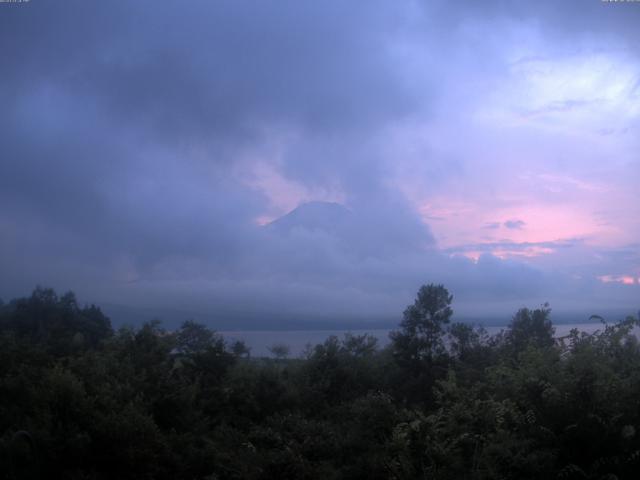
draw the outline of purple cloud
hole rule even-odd
[[[503,223],[504,226],[509,229],[518,230],[522,229],[526,224],[526,222],[519,220],[515,219],[517,220],[508,220]]]

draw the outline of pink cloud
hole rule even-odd
[[[618,283],[626,285],[631,285],[640,284],[640,277],[637,278],[629,275],[603,275],[598,277],[599,280],[604,283]]]

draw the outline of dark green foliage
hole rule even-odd
[[[289,359],[274,349],[275,358],[251,358],[243,343],[230,344],[206,326],[188,320],[176,332],[165,331],[157,321],[113,332],[108,319],[95,307],[79,307],[72,293],[59,297],[51,290],[39,288],[30,296],[0,306],[0,479],[62,478],[77,479],[487,479],[636,479],[640,470],[640,349],[635,333],[640,321],[632,317],[589,335],[575,331],[556,342],[548,308],[519,310],[504,333],[491,337],[480,328],[450,322],[452,297],[443,286],[422,286],[387,348],[379,350],[374,336],[332,337],[308,350],[304,359]]]
[[[537,348],[551,347],[554,343],[554,334],[555,330],[551,323],[550,316],[551,310],[547,303],[540,308],[532,311],[526,308],[520,309],[514,316],[506,334],[506,341],[516,353],[521,351],[528,346],[533,346]]]
[[[51,289],[46,289],[39,287],[33,291],[31,297],[15,300],[5,306],[0,307],[0,329],[4,332],[11,332],[21,339],[26,340],[44,347],[55,355],[66,354],[92,347],[96,347],[100,342],[112,334],[111,326],[109,321],[95,305],[80,308],[73,293],[69,292],[60,297]]]
[[[415,302],[404,311],[404,318],[400,324],[401,330],[391,333],[394,353],[399,362],[412,368],[419,369],[424,366],[428,366],[435,358],[445,353],[443,338],[445,326],[449,323],[453,312],[450,306],[453,298],[442,285],[425,285],[420,288]]]
[[[290,354],[290,348],[288,345],[281,343],[277,343],[268,348],[268,349],[275,358],[280,359],[286,359]]]
[[[446,372],[448,361],[447,350],[445,344],[446,327],[449,323],[453,312],[450,306],[453,298],[444,286],[431,284],[422,286],[419,290],[414,304],[409,306],[404,312],[400,330],[391,332],[391,349],[395,360],[400,368],[399,374],[395,380],[394,390],[403,394],[404,398],[411,402],[423,402],[429,404],[431,400],[431,391],[435,380],[442,377]]]

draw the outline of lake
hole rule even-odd
[[[377,338],[379,347],[383,347],[389,343],[389,337],[390,329],[371,330],[298,330],[276,331],[219,331],[227,340],[243,340],[251,350],[251,356],[271,356],[268,348],[275,344],[284,344],[290,347],[290,357],[296,357],[301,356],[307,344],[315,345],[324,342],[329,336],[335,335],[341,338],[347,333],[351,333],[355,335],[371,334]],[[580,331],[591,333],[604,327],[601,323],[580,323],[576,324],[562,324],[554,325],[557,338],[567,335],[571,329],[576,328]],[[496,334],[506,326],[487,326],[485,328],[489,334]]]

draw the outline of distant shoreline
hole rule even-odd
[[[358,329],[286,330],[226,330],[217,332],[229,340],[243,340],[251,350],[251,356],[270,356],[269,347],[275,344],[284,344],[290,347],[290,357],[297,357],[301,355],[308,344],[314,345],[322,343],[332,335],[340,337],[347,333],[358,335],[369,334],[377,338],[379,347],[385,347],[389,342],[389,333],[396,328]],[[576,328],[580,331],[591,333],[604,327],[603,323],[595,321],[589,322],[562,324],[554,324],[556,337],[562,337],[568,335],[572,329]],[[495,335],[508,325],[483,326],[490,335]]]

